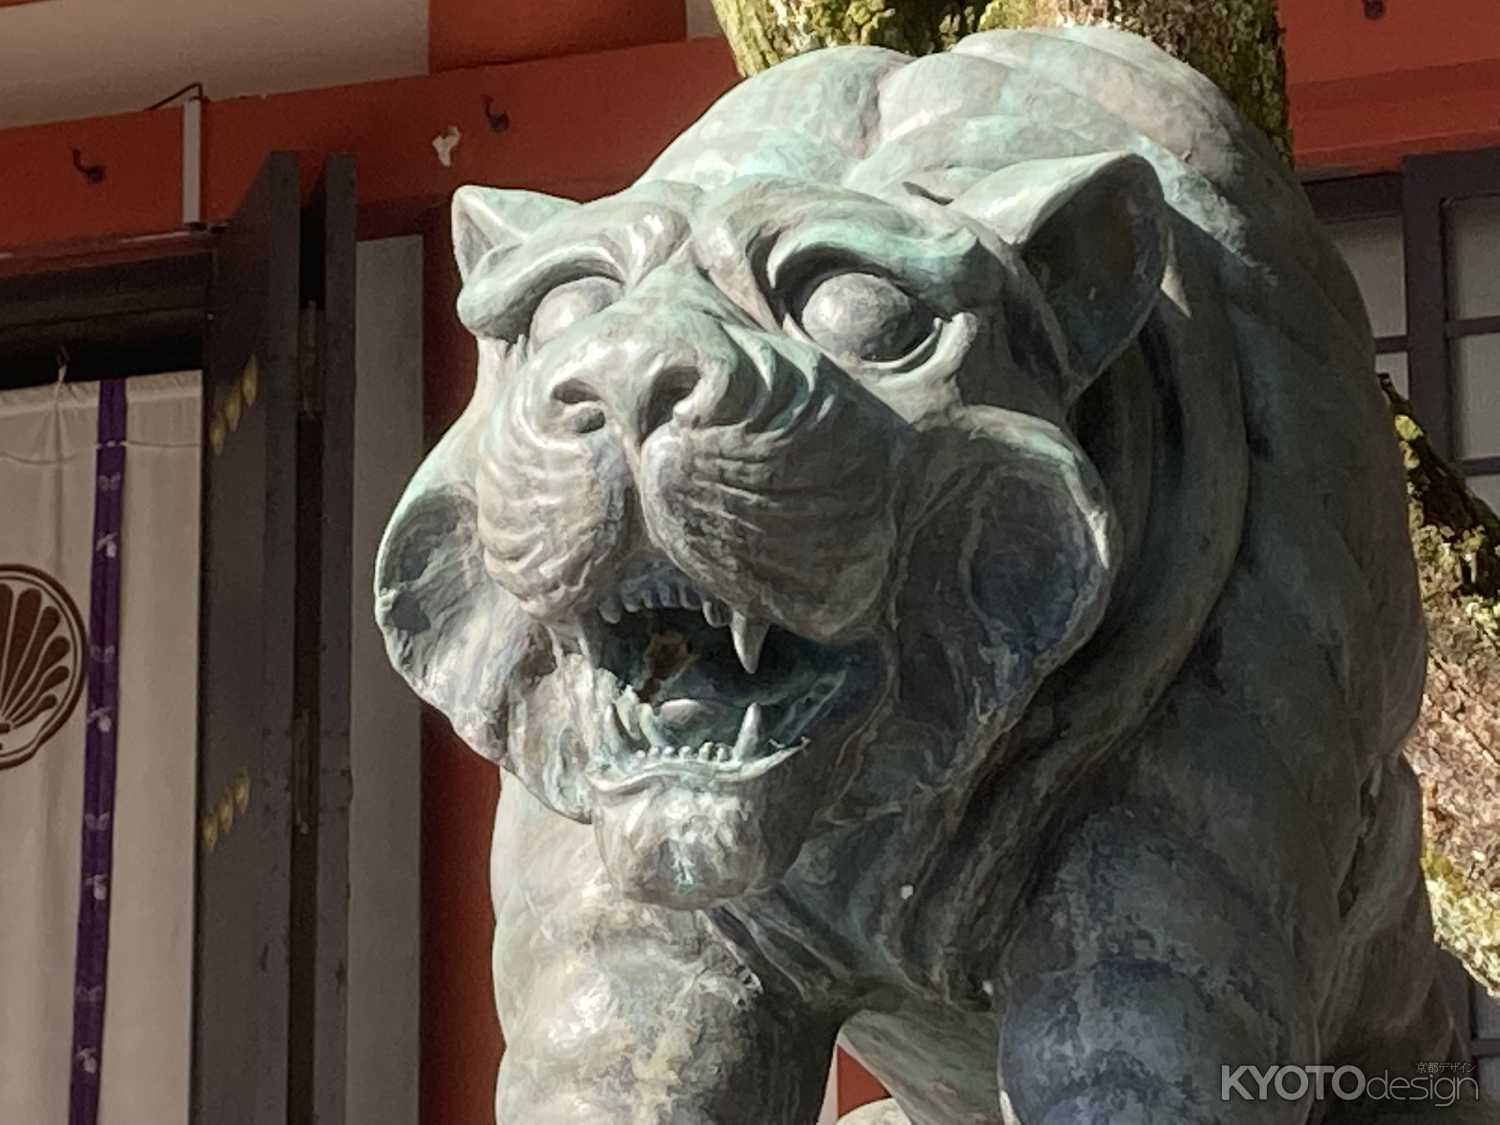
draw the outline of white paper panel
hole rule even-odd
[[[1495,511],[1500,514],[1500,475],[1472,476],[1467,482],[1471,490]]]
[[[1456,319],[1500,315],[1500,195],[1455,201],[1446,210],[1449,269],[1449,317]]]
[[[1485,335],[1455,339],[1452,343],[1457,454],[1464,458],[1500,455],[1500,335]]]
[[[1401,218],[1392,217],[1331,224],[1326,228],[1354,274],[1369,313],[1373,332],[1377,336],[1403,335],[1406,331],[1404,253]]]

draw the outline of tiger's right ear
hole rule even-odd
[[[1130,345],[1161,298],[1161,285],[1169,257],[1171,213],[1152,163],[1133,153],[1114,151],[1078,157],[1020,162],[997,171],[964,192],[951,206],[976,218],[1017,248],[1061,324],[1077,379],[1068,389],[1069,403]]]
[[[492,250],[508,251],[546,223],[578,206],[574,201],[527,191],[498,189],[472,185],[459,188],[455,193],[452,208],[452,243],[462,279],[466,283],[478,262]]]

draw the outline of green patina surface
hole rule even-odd
[[[1197,0],[713,0],[742,72],[753,74],[785,59],[819,47],[855,44],[883,46],[917,56],[947,49],[965,35],[986,30],[1067,24],[1106,24],[1141,34],[1213,79],[1231,98],[1247,118],[1265,132],[1289,160],[1291,151],[1281,33],[1274,0],[1224,0],[1210,5]]]
[[[916,55],[936,53],[975,31],[1070,24],[1115,26],[1144,36],[1215,81],[1250,121],[1262,130],[1290,162],[1292,153],[1282,36],[1274,0],[970,0],[712,0],[742,72],[748,75],[818,47],[854,44],[877,45]],[[1434,651],[1455,644],[1466,656],[1443,670],[1451,677],[1458,670],[1457,694],[1492,691],[1488,679],[1464,682],[1465,669],[1500,668],[1500,520],[1468,491],[1460,477],[1430,450],[1406,403],[1387,385],[1408,471],[1412,533]],[[1491,817],[1459,819],[1434,832],[1433,803],[1442,804],[1441,787],[1425,776],[1429,821],[1423,864],[1439,937],[1489,986],[1500,991],[1500,882],[1491,865],[1474,863]],[[1463,738],[1436,733],[1439,723],[1427,714],[1413,741],[1427,737],[1437,759],[1454,770],[1447,784],[1484,782],[1498,772],[1488,730],[1462,730]]]

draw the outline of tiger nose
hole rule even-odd
[[[637,447],[664,428],[693,429],[734,425],[752,418],[765,391],[759,365],[753,362],[741,338],[720,317],[697,305],[690,286],[685,291],[646,289],[585,321],[536,356],[538,368],[525,380],[536,427],[562,438],[610,429],[626,446]]]
[[[564,432],[587,435],[613,423],[624,438],[638,445],[671,421],[679,406],[691,399],[704,383],[699,366],[677,362],[646,363],[645,369],[626,364],[603,363],[585,370],[571,369],[556,373],[547,392],[549,411]]]

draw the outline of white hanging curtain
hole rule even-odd
[[[96,383],[77,383],[0,393],[0,1122],[83,1125],[177,1125],[188,1121],[192,966],[199,551],[200,379],[196,372]]]

